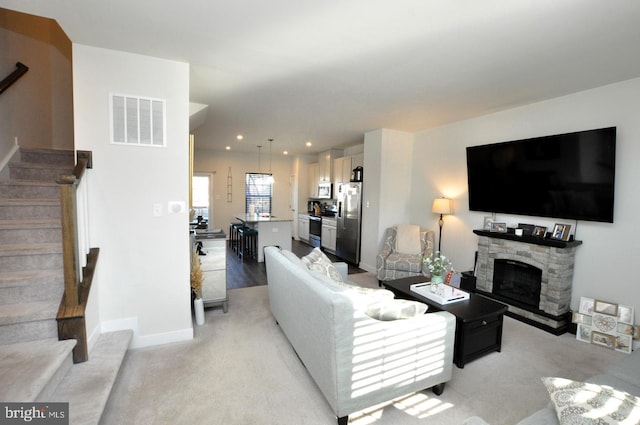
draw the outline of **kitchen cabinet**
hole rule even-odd
[[[318,196],[318,163],[313,163],[308,165],[308,197],[314,198]]]
[[[332,149],[327,151],[320,153],[318,157],[318,183],[331,183],[333,180],[333,160],[338,157],[342,157],[342,150]]]
[[[336,246],[336,232],[337,226],[336,219],[332,218],[323,218],[322,222],[321,235],[321,247],[335,254]]]
[[[202,252],[207,254],[199,256],[203,276],[202,297],[205,307],[209,307],[217,305],[222,305],[224,314],[228,311],[228,302],[226,278],[226,235],[221,231],[222,237],[212,237],[208,234],[196,235],[196,242],[202,242]]]
[[[352,156],[346,156],[344,157],[336,158],[334,161],[334,166],[333,170],[334,176],[333,180],[334,186],[334,191],[336,185],[340,183],[349,182],[351,178],[352,164]]]
[[[306,242],[309,242],[309,216],[306,214],[299,214],[298,217],[298,238]]]

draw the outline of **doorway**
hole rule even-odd
[[[192,179],[192,207],[195,211],[194,218],[200,222],[205,222],[208,228],[213,228],[213,223],[214,219],[212,205],[213,183],[213,173],[194,173]]]

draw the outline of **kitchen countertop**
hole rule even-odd
[[[256,214],[251,215],[249,214],[240,214],[235,216],[240,221],[247,223],[251,223],[274,222],[284,222],[291,221],[293,219],[281,218],[274,216],[264,216]]]
[[[226,239],[226,234],[222,228],[218,228],[216,229],[195,229],[195,235],[196,239]]]

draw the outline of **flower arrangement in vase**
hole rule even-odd
[[[199,256],[197,249],[193,249],[191,256],[191,272],[190,276],[191,288],[195,295],[194,304],[194,310],[196,318],[196,323],[200,325],[204,324],[204,307],[202,297],[202,289],[204,277]]]
[[[451,266],[451,262],[446,256],[442,255],[440,251],[436,251],[432,256],[425,257],[423,261],[424,266],[430,271],[431,277],[431,283],[444,283],[444,277],[447,273]]]

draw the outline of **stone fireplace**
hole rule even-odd
[[[516,236],[510,233],[500,233],[474,230],[479,236],[476,272],[476,291],[480,294],[497,300],[509,306],[508,315],[553,333],[560,334],[566,332],[571,320],[570,306],[575,252],[581,241],[563,241],[546,239],[529,236]]]

